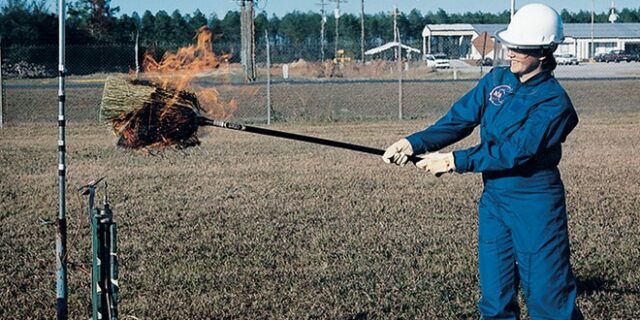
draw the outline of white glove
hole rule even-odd
[[[453,172],[455,169],[455,163],[453,153],[441,153],[436,152],[418,156],[423,159],[416,163],[416,168],[417,167],[433,174],[438,177],[443,174]]]
[[[400,166],[404,166],[407,162],[410,156],[413,155],[413,150],[411,145],[408,140],[404,138],[389,146],[386,150],[382,157],[385,163],[393,163]]]

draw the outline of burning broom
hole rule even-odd
[[[101,104],[100,117],[101,121],[111,126],[114,132],[118,137],[118,145],[125,148],[136,149],[151,147],[163,147],[173,145],[180,147],[186,147],[198,145],[197,131],[200,126],[212,126],[307,142],[383,156],[384,150],[365,146],[274,130],[238,124],[209,118],[203,115],[203,111],[195,94],[185,90],[176,90],[163,88],[151,82],[136,80],[131,80],[121,77],[109,77],[106,82]],[[412,157],[411,162],[419,161]]]
[[[109,77],[105,84],[100,111],[100,120],[110,126],[118,138],[118,145],[129,149],[152,148],[160,148],[168,146],[186,147],[198,145],[197,131],[200,126],[212,126],[313,143],[378,155],[383,155],[384,150],[308,136],[226,122],[221,120],[208,118],[195,93],[182,89],[187,87],[197,72],[220,68],[220,58],[213,53],[210,30],[205,26],[197,30],[197,44],[180,49],[175,53],[167,53],[159,63],[149,54],[145,55],[144,68],[155,81],[133,80],[123,77]],[[217,95],[213,89],[205,89],[199,92],[206,104],[220,104],[217,100]],[[223,109],[221,114],[215,115],[224,117],[226,113]],[[412,162],[417,162],[417,158],[411,158]]]
[[[100,111],[100,121],[110,125],[118,138],[117,145],[125,148],[136,149],[147,147],[159,147],[173,145],[180,147],[186,147],[200,144],[196,132],[204,118],[200,117],[201,108],[195,94],[184,90],[179,91],[160,87],[148,81],[132,80],[122,77],[109,77],[105,84]]]

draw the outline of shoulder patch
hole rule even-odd
[[[501,85],[494,87],[491,91],[489,95],[489,100],[493,105],[498,106],[502,105],[504,102],[505,96],[511,93],[513,90],[511,86],[504,84],[506,85]]]

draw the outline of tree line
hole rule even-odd
[[[214,41],[231,43],[240,41],[240,11],[229,11],[222,18],[214,13],[206,14],[199,10],[184,14],[178,10],[169,13],[163,10],[153,13],[149,11],[119,15],[119,8],[110,6],[110,0],[77,0],[69,3],[66,30],[66,43],[73,45],[131,43],[135,41],[137,35],[142,46],[152,47],[180,46],[192,42],[195,30],[204,25],[209,26],[215,37]],[[0,33],[3,45],[40,45],[57,43],[57,13],[47,7],[45,0],[7,0],[0,10]],[[319,13],[294,11],[281,16],[260,12],[255,15],[255,31],[258,39],[263,39],[266,30],[274,43],[286,44],[319,43],[322,17]],[[402,41],[406,43],[415,43],[421,41],[421,32],[426,24],[464,23],[479,24],[505,24],[509,22],[510,11],[495,13],[474,12],[460,13],[448,13],[441,9],[424,13],[414,9],[407,13],[401,12],[396,19]],[[365,14],[364,19],[366,42],[385,42],[393,39],[393,19],[391,11]],[[360,42],[360,14],[344,14],[339,18],[340,41]],[[591,11],[570,12],[562,10],[561,15],[565,23],[590,23]],[[618,22],[640,22],[640,8],[634,9],[625,8],[619,11]],[[335,16],[327,15],[325,27],[325,38],[328,43],[334,42]],[[602,12],[595,15],[596,23],[608,23],[609,12]]]

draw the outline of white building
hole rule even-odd
[[[564,26],[565,40],[558,48],[557,53],[572,53],[579,59],[590,59],[594,54],[605,53],[615,49],[623,49],[631,52],[640,53],[640,23],[597,23],[592,25],[588,23],[566,23]],[[443,52],[454,58],[469,59],[480,59],[482,55],[479,49],[472,42],[483,33],[487,32],[491,37],[491,42],[485,46],[485,56],[500,59],[505,57],[506,53],[500,45],[495,46],[496,50],[487,50],[494,47],[495,41],[494,35],[496,31],[506,28],[507,24],[430,24],[425,26],[422,33],[424,54]],[[592,48],[592,43],[596,44],[594,50]]]

